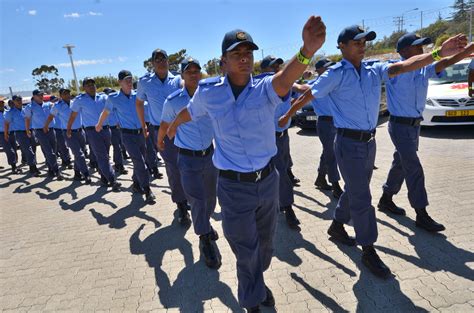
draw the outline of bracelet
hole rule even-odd
[[[308,58],[303,55],[301,51],[301,48],[296,55],[296,58],[298,62],[304,65],[306,65],[310,64],[311,60],[311,58]]]
[[[439,53],[440,51],[439,47],[438,49],[433,50],[431,54],[433,59],[436,61],[440,61],[442,58]]]

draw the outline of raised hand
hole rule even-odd
[[[307,57],[313,56],[315,52],[321,48],[325,41],[326,37],[326,27],[322,20],[320,16],[311,16],[306,23],[303,28],[302,34],[303,44],[302,53]]]
[[[445,57],[453,55],[458,53],[464,50],[467,44],[467,37],[463,34],[459,34],[449,38],[443,43],[441,47],[440,54],[443,57]]]

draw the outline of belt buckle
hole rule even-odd
[[[201,156],[204,157],[206,154],[206,150],[202,150],[201,152]]]
[[[260,170],[255,172],[257,175],[257,176],[255,180],[255,182],[257,182],[261,180],[263,178],[261,177],[262,175],[263,170]]]

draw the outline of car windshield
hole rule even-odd
[[[445,70],[447,74],[442,76],[444,77],[438,78],[431,78],[429,81],[430,85],[448,84],[453,83],[467,82],[468,78],[468,67],[469,63],[463,63],[459,64],[455,64],[446,68]]]

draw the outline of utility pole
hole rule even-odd
[[[472,5],[470,8],[470,12],[469,17],[470,15],[469,26],[469,42],[472,42],[472,17],[474,8]]]
[[[13,92],[11,87],[9,87],[10,95],[11,99],[13,96]]]
[[[423,29],[423,11],[420,11],[420,30]]]
[[[75,46],[68,44],[67,44],[62,48],[66,48],[68,52],[68,56],[69,54],[72,69],[75,82],[76,92],[78,95],[80,92],[79,83],[77,78],[73,61],[72,54],[72,48],[76,47]]]
[[[362,27],[365,31],[365,22],[363,18],[362,23]]]

